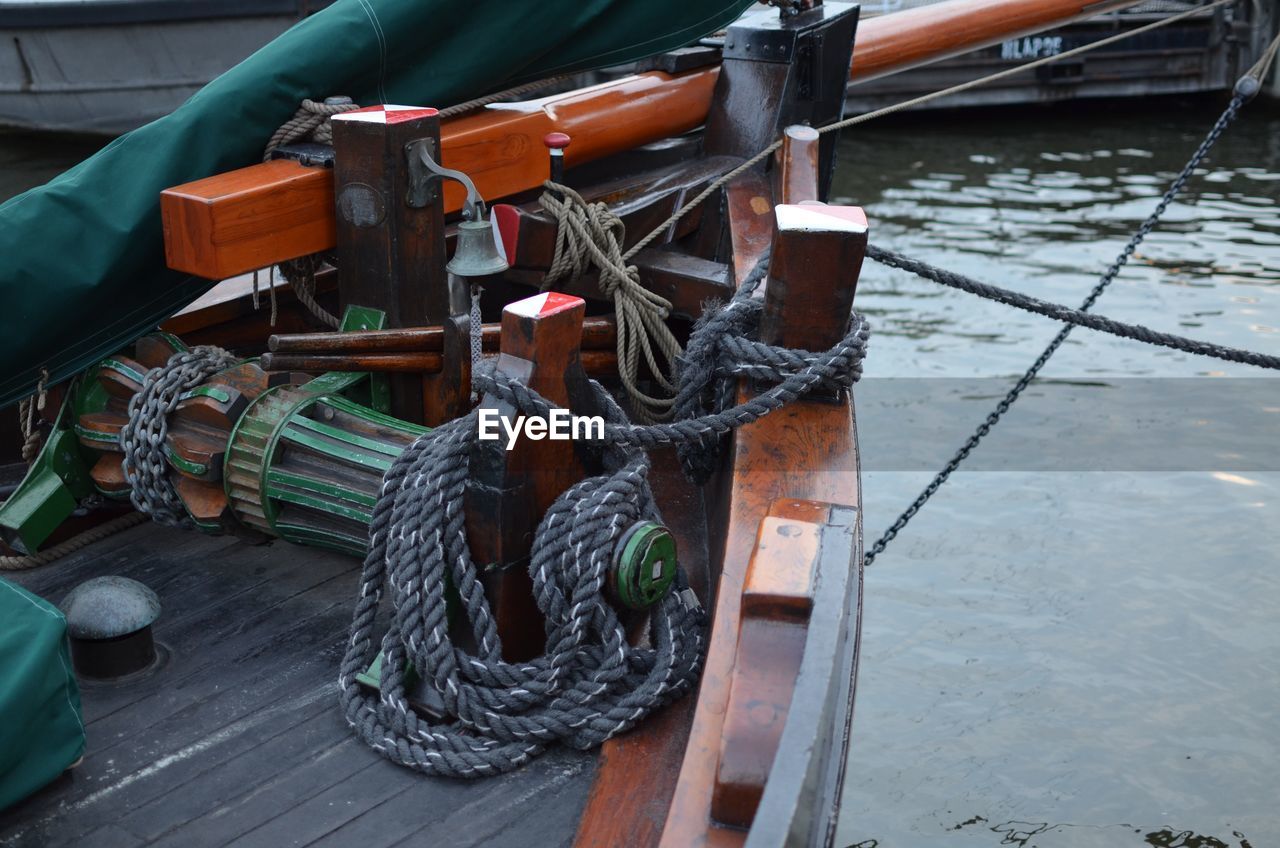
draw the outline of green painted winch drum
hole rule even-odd
[[[298,386],[276,386],[257,397],[233,430],[225,457],[223,480],[225,491],[236,519],[253,529],[294,542],[363,556],[367,547],[368,527],[384,474],[410,443],[429,429],[382,414],[340,394],[366,375],[334,372]]]
[[[642,521],[634,524],[620,538],[615,551],[614,562],[609,577],[611,593],[625,606],[635,610],[648,609],[664,597],[673,585],[678,565],[675,539],[667,528],[653,521]]]

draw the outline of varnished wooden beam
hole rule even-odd
[[[261,356],[261,365],[265,370],[316,373],[339,371],[382,373],[413,373],[430,374],[439,373],[443,366],[443,358],[440,352],[401,353],[345,354],[283,354],[269,353]],[[581,363],[586,374],[596,378],[617,376],[617,354],[610,350],[591,350],[581,352]]]
[[[466,172],[489,201],[538,187],[548,176],[542,139],[550,131],[567,132],[575,141],[565,153],[568,168],[691,130],[703,121],[719,69],[713,66],[673,76],[656,70],[577,91],[475,111],[443,122],[441,156],[443,166]],[[335,243],[333,172],[280,159],[166,189],[161,199],[166,235],[166,259],[171,268],[205,278],[221,279],[333,247]],[[449,213],[461,209],[464,193],[456,183],[444,183],[444,207]]]
[[[272,335],[268,341],[268,350],[274,353],[304,353],[320,355],[435,352],[442,351],[444,332],[440,326],[345,332],[333,332]],[[597,350],[612,347],[616,340],[616,322],[611,315],[583,319],[581,346],[585,350]],[[482,350],[498,350],[500,341],[502,324],[498,323],[482,324]]]
[[[476,112],[444,123],[443,165],[470,173],[484,197],[491,200],[535,188],[547,177],[541,138],[550,131],[565,131],[575,139],[565,156],[571,166],[694,129],[706,120],[720,68],[708,67],[673,76],[656,70],[584,90]],[[168,266],[204,278],[222,279],[334,246],[332,172],[281,160],[202,179],[166,190],[161,198]],[[854,82],[868,80],[1136,4],[1137,0],[948,0],[942,3],[867,19],[860,23],[850,76]],[[461,190],[451,185],[444,190],[447,210],[461,209]]]

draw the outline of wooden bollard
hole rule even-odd
[[[814,351],[823,351],[841,339],[847,330],[857,283],[867,243],[867,220],[861,207],[806,203],[797,205],[781,204],[775,207],[776,223],[769,274],[764,293],[764,311],[761,319],[760,337],[765,343]]]
[[[450,297],[446,260],[443,193],[439,181],[430,179],[411,159],[410,142],[425,143],[433,155],[439,156],[440,124],[436,109],[386,105],[368,107],[333,117],[339,296],[342,309],[352,305],[376,308],[386,313],[388,328],[436,325],[444,326],[444,365],[439,373],[428,375],[400,374],[391,376],[391,411],[397,417],[417,423],[439,424],[465,412],[469,401],[470,365],[465,298]]]
[[[585,462],[573,442],[519,437],[509,451],[505,431],[499,424],[499,440],[477,442],[471,454],[466,504],[467,533],[473,560],[484,572],[485,588],[495,615],[506,658],[515,661],[537,655],[545,638],[541,618],[534,603],[527,565],[534,534],[546,510],[561,493],[588,474]],[[580,343],[585,305],[581,298],[549,291],[508,305],[503,312],[500,353],[496,366],[499,372],[526,385],[551,402],[580,414],[594,414],[596,405],[581,362]],[[515,425],[521,413],[498,398],[486,394],[478,405],[480,427],[495,414]]]

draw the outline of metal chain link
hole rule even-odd
[[[1068,337],[1075,325],[1065,325],[1008,393],[956,453],[902,514],[888,528],[865,555],[864,564],[869,566],[888,546],[971,453],[1033,381],[1039,372]],[[1151,231],[1228,125],[1233,121],[1248,98],[1237,84],[1237,92],[1177,177],[1166,191],[1153,211],[1143,222],[1082,303],[1079,311],[1088,312],[1128,261],[1138,246]]]
[[[199,346],[173,354],[164,365],[151,369],[144,377],[141,390],[131,398],[128,405],[129,420],[120,432],[119,439],[124,455],[122,464],[126,480],[131,488],[130,499],[136,509],[151,516],[154,521],[170,526],[186,527],[191,524],[187,511],[168,476],[167,417],[176,407],[185,391],[201,383],[209,376],[234,364],[238,359],[226,350],[215,346]]]

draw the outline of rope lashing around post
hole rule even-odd
[[[276,148],[305,139],[315,143],[332,145],[332,132],[331,117],[362,108],[346,97],[328,97],[321,101],[304,99],[293,116],[274,132],[264,150],[263,161],[269,161]],[[299,301],[321,323],[336,330],[340,325],[340,320],[317,302],[315,294],[315,275],[320,259],[313,254],[279,263],[278,267]],[[271,315],[271,326],[275,325],[277,309],[274,279],[270,279]],[[253,279],[255,309],[257,305],[258,278],[256,272]]]
[[[709,446],[733,429],[750,424],[812,392],[846,389],[860,377],[870,332],[866,318],[854,312],[846,336],[826,352],[814,353],[778,348],[725,332],[726,325],[709,319],[691,335],[690,351],[701,350],[704,343],[711,349],[711,356],[694,363],[687,354],[681,361],[678,398],[685,399],[675,420],[650,425],[605,421],[602,442],[613,445],[632,445],[647,449],[668,446]],[[557,407],[530,388],[496,371],[483,371],[472,377],[477,391],[492,394],[525,415],[548,417]],[[767,272],[767,256],[746,278],[737,295],[722,312],[734,315],[736,328],[755,329],[761,308],[747,297]],[[730,405],[731,395],[722,403],[715,400],[727,396],[721,387],[730,375],[749,375],[776,384],[738,404]],[[741,325],[736,324],[738,309],[746,314]]]
[[[681,345],[664,322],[671,310],[671,303],[640,285],[638,269],[624,260],[621,244],[625,234],[625,223],[603,203],[588,203],[574,190],[548,180],[539,201],[542,208],[555,218],[557,227],[554,257],[542,284],[547,287],[562,279],[576,279],[594,267],[599,272],[599,288],[603,294],[613,299],[617,324],[617,348],[620,379],[638,418],[648,424],[671,418],[676,386],[671,376]],[[641,354],[666,397],[651,396],[640,389],[637,382]],[[655,346],[663,361],[660,365],[655,354]]]
[[[369,549],[340,678],[341,700],[347,720],[363,740],[392,761],[429,774],[472,779],[510,771],[556,742],[580,749],[595,747],[691,689],[701,667],[705,617],[680,573],[675,588],[649,612],[651,648],[630,646],[624,624],[602,594],[613,551],[625,530],[638,520],[659,518],[647,478],[650,463],[641,449],[607,444],[601,455],[608,473],[578,482],[555,501],[537,528],[529,570],[537,604],[546,619],[546,653],[525,663],[504,663],[495,622],[465,540],[464,503],[469,452],[476,437],[477,411],[420,436],[388,469],[371,521]],[[410,666],[436,689],[453,721],[435,723],[414,713],[405,694],[405,669]],[[379,693],[364,692],[356,678],[370,662],[373,625],[384,590],[394,610],[381,644],[383,658]],[[444,592],[450,582],[456,587],[476,647],[474,655],[451,641]],[[615,424],[625,421],[621,411],[597,384],[595,388]]]
[[[848,336],[828,352],[815,354],[766,346],[745,336],[758,324],[761,306],[748,297],[768,269],[766,257],[748,277],[732,302],[716,315],[731,315],[736,336],[724,333],[728,321],[709,318],[695,333],[691,350],[709,351],[699,365],[681,367],[681,388],[690,417],[662,424],[633,425],[598,383],[591,384],[607,414],[603,438],[591,443],[600,453],[606,473],[577,483],[555,501],[536,531],[529,568],[537,605],[547,619],[546,653],[527,663],[503,663],[495,623],[466,543],[464,507],[469,453],[476,436],[477,410],[419,437],[392,465],[385,477],[370,525],[370,545],[339,683],[345,716],[361,738],[392,761],[431,774],[468,778],[497,774],[519,766],[554,742],[581,748],[595,747],[691,689],[701,665],[704,617],[680,573],[674,590],[650,611],[651,648],[631,647],[613,609],[601,594],[611,554],[623,532],[638,520],[659,517],[649,485],[647,448],[667,444],[714,451],[719,435],[758,419],[813,390],[845,388],[858,378],[869,332],[865,320],[854,314]],[[555,406],[526,386],[487,365],[474,373],[474,391],[491,393],[526,414],[548,417]],[[453,721],[436,724],[414,712],[406,697],[405,672],[410,667],[436,690]],[[383,658],[378,694],[364,691],[357,680],[373,654],[372,631],[383,593],[388,592],[394,612],[380,646]],[[710,402],[713,412],[699,415],[704,400],[740,375],[780,382],[736,407]],[[457,589],[477,652],[472,655],[451,642],[443,590],[448,579]]]
[[[316,143],[332,145],[332,133],[331,118],[336,115],[362,108],[346,97],[330,97],[320,101],[316,101],[308,98],[303,100],[293,116],[273,133],[264,150],[263,161],[270,160],[272,152],[277,148],[306,138]]]
[[[198,385],[208,377],[236,363],[238,358],[216,346],[198,346],[172,354],[164,365],[151,368],[144,377],[141,390],[130,399],[128,406],[128,421],[118,436],[124,455],[122,464],[126,480],[131,487],[130,499],[136,509],[151,516],[154,521],[170,526],[188,526],[190,522],[183,504],[168,477],[167,445],[168,415],[174,410],[185,391]]]
[[[272,152],[278,147],[305,139],[319,144],[332,145],[332,129],[331,118],[335,115],[362,108],[346,97],[329,97],[321,101],[304,99],[293,116],[274,132],[264,150],[263,161],[270,161]],[[298,300],[323,325],[336,329],[340,326],[340,319],[323,307],[316,298],[316,274],[321,258],[314,254],[279,263],[280,274],[285,277]],[[477,98],[440,110],[439,115],[442,119],[459,115],[498,101],[543,89],[569,79],[573,75],[565,74],[527,83]],[[270,325],[275,327],[277,314],[275,285],[272,278],[270,288],[271,310]],[[256,271],[253,278],[254,308],[257,309],[258,277]]]

